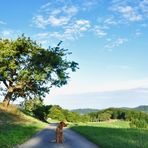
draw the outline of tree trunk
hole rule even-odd
[[[13,92],[7,92],[7,93],[3,101],[4,106],[7,107],[8,107],[12,96]]]

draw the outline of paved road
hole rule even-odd
[[[56,124],[50,124],[47,128],[38,133],[29,140],[23,144],[15,147],[16,148],[98,148],[98,146],[97,146],[86,139],[82,136],[75,132],[67,128],[64,129],[64,138],[65,140],[63,144],[56,144],[55,141],[55,132]]]

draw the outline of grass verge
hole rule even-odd
[[[10,148],[14,147],[14,146],[22,143],[29,139],[29,138],[42,129],[46,126],[47,126],[47,124],[40,121],[24,114],[17,109],[16,107],[12,106],[11,106],[8,108],[3,108],[1,104],[0,107],[0,148]]]
[[[148,148],[148,129],[137,129],[129,128],[128,122],[122,121],[118,121],[114,122],[111,122],[93,123],[83,125],[71,126],[71,128],[84,136],[88,139],[97,144],[99,147],[104,148]]]

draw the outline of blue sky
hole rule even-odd
[[[2,0],[0,6],[0,37],[5,38],[15,38],[23,33],[42,44],[44,47],[53,46],[57,44],[61,39],[63,42],[62,46],[69,49],[73,53],[69,58],[78,62],[80,68],[76,73],[72,73],[68,85],[61,88],[53,88],[50,94],[45,99],[45,104],[58,104],[65,108],[71,109],[72,108],[100,108],[125,106],[132,107],[143,104],[148,105],[148,57],[147,59],[148,51],[148,0],[137,0],[133,1],[127,0],[80,0],[15,0],[12,1],[8,0]]]

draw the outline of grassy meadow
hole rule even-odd
[[[1,104],[0,106],[0,148],[11,148],[18,144],[25,142],[28,139],[33,135],[42,129],[46,126],[47,126],[47,124],[40,121],[24,114],[17,109],[17,108],[13,106],[9,106],[9,108],[4,108]]]
[[[83,135],[91,141],[95,143],[101,148],[148,148],[148,129],[144,129],[132,128],[129,127],[129,123],[125,121],[112,121],[110,122],[91,123],[85,124],[72,125],[71,128],[72,129]]]

